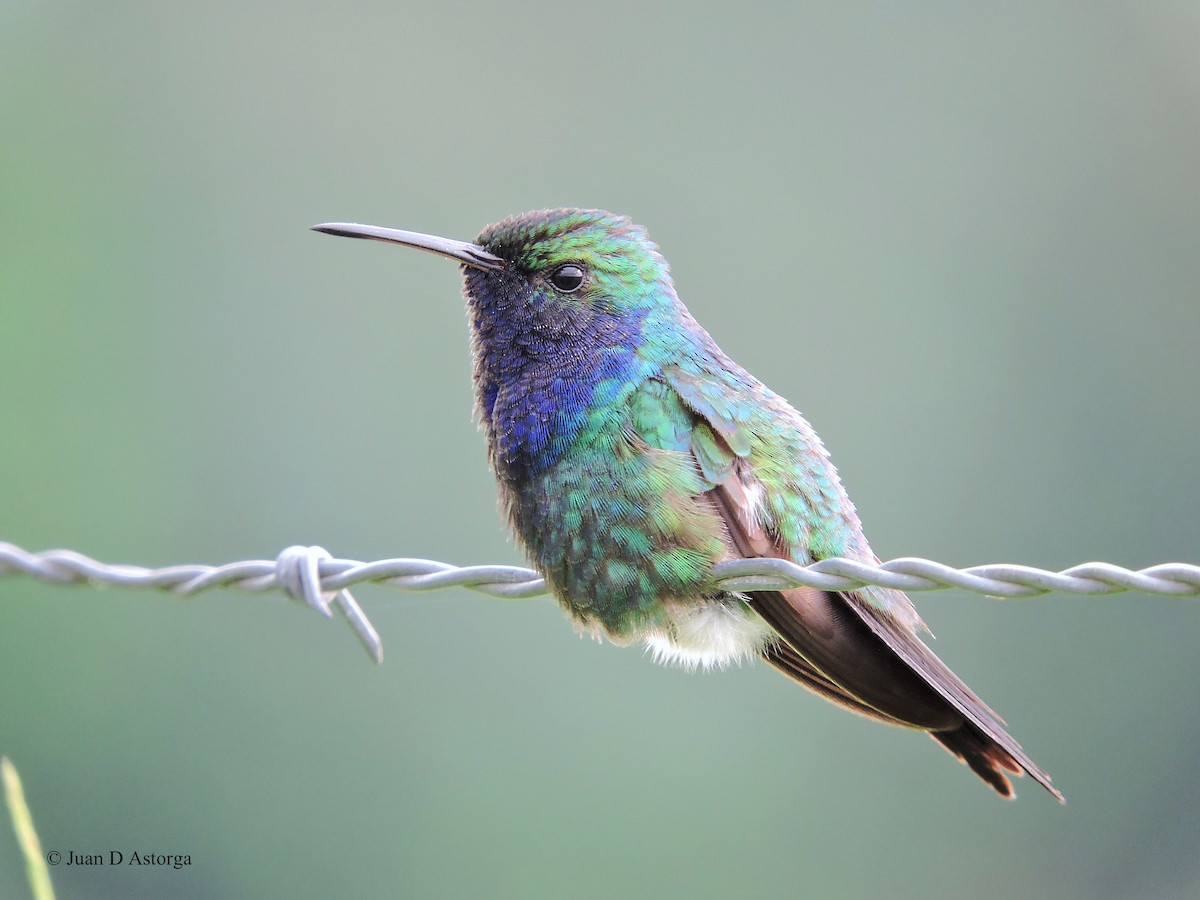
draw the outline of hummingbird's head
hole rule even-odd
[[[627,218],[599,210],[557,209],[520,214],[486,228],[473,243],[373,226],[334,223],[314,227],[325,233],[398,243],[447,257],[461,264],[472,332],[477,411],[487,427],[494,465],[503,478],[516,479],[549,466],[587,422],[589,408],[618,401],[621,390],[664,360],[678,355],[686,341],[705,337],[676,298],[666,263],[644,231]]]
[[[505,262],[500,270],[463,269],[468,297],[484,300],[491,292],[515,293],[523,303],[545,311],[550,318],[584,322],[596,315],[611,317],[626,314],[640,315],[673,294],[668,266],[642,227],[625,217],[603,211],[566,208],[523,213],[488,227],[477,237],[477,245]]]
[[[580,331],[627,317],[640,320],[655,307],[673,306],[674,292],[666,262],[641,226],[605,210],[557,209],[525,212],[483,229],[474,244],[389,228],[337,223],[316,225],[317,232],[392,242],[454,259],[462,265],[464,288],[473,309],[509,323],[557,332]]]
[[[492,356],[514,353],[525,363],[541,357],[560,365],[566,355],[577,355],[584,344],[590,349],[637,345],[646,319],[674,315],[677,302],[667,264],[643,229],[626,217],[599,210],[566,208],[522,213],[485,228],[473,243],[372,226],[341,224],[318,225],[316,231],[393,242],[445,256],[461,263],[477,348]]]

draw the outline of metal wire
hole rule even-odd
[[[290,546],[275,559],[237,562],[219,566],[193,564],[152,569],[138,566],[102,563],[72,550],[27,551],[10,543],[0,542],[0,575],[21,574],[57,584],[101,584],[132,588],[154,588],[185,596],[220,587],[254,591],[281,590],[329,618],[337,607],[376,662],[383,660],[380,637],[347,589],[365,581],[409,591],[429,591],[461,586],[495,598],[521,600],[547,594],[546,582],[537,572],[523,567],[492,565],[461,567],[426,559],[401,558],[370,562],[336,559],[321,547]],[[1171,596],[1200,596],[1200,565],[1170,562],[1135,571],[1104,562],[1086,563],[1056,572],[1015,564],[991,564],[958,569],[923,558],[906,557],[874,565],[837,557],[802,566],[780,559],[741,559],[720,563],[713,568],[714,586],[731,591],[776,590],[806,585],[827,590],[847,590],[873,585],[908,591],[931,591],[953,587],[997,598],[1027,598],[1055,591],[1083,595],[1114,594],[1132,590]]]

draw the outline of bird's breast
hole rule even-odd
[[[586,353],[528,361],[520,368],[497,377],[476,377],[477,405],[486,423],[498,477],[519,478],[538,475],[556,464],[579,444],[592,445],[606,433],[619,431],[629,395],[651,370],[631,349],[620,347],[608,350],[593,347]]]
[[[618,640],[628,640],[659,628],[667,621],[667,602],[699,600],[706,589],[712,565],[728,553],[724,528],[711,506],[698,500],[704,488],[694,463],[687,454],[652,449],[633,441],[615,419],[605,427],[585,432],[553,465],[513,486],[509,508],[514,529],[559,601],[583,626],[598,629]]]

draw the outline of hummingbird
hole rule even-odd
[[[460,263],[471,333],[476,415],[486,436],[489,460],[512,533],[578,630],[623,645],[642,642],[659,662],[693,668],[722,667],[758,658],[821,697],[862,716],[927,733],[1005,799],[1015,796],[1009,776],[1028,774],[1061,802],[1064,797],[1008,733],[999,717],[920,640],[925,626],[904,592],[872,586],[837,592],[808,587],[730,592],[715,586],[710,573],[722,560],[777,557],[801,565],[836,556],[877,564],[854,508],[818,435],[799,412],[724,353],[678,298],[667,263],[642,226],[603,210],[565,208],[522,213],[487,227],[471,242],[362,224],[328,223],[313,227],[321,233],[389,242],[437,254]]]

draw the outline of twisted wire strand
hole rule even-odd
[[[324,548],[295,546],[284,549],[275,560],[241,561],[218,566],[195,564],[158,568],[102,563],[75,551],[60,549],[31,552],[10,543],[0,542],[0,575],[19,574],[58,584],[98,584],[134,588],[153,588],[185,596],[220,587],[252,591],[281,590],[329,618],[336,607],[377,662],[382,660],[382,644],[375,630],[348,590],[359,583],[375,583],[407,591],[432,591],[461,586],[498,599],[523,600],[549,593],[544,580],[535,570],[503,565],[458,566],[421,558],[399,558],[368,562],[333,558]],[[872,585],[908,591],[928,591],[956,588],[996,598],[1028,598],[1055,591],[1083,595],[1106,595],[1132,591],[1171,596],[1200,596],[1200,565],[1170,562],[1133,571],[1107,562],[1088,562],[1057,572],[1016,564],[995,564],[956,568],[915,556],[871,564],[845,558],[831,558],[803,566],[781,559],[743,559],[721,562],[713,568],[713,585],[727,591],[777,590],[803,586],[840,591]]]

